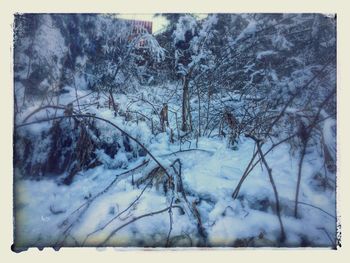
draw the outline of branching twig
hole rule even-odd
[[[112,218],[106,223],[105,224],[94,231],[88,234],[83,242],[83,246],[85,244],[88,238],[98,232],[103,230],[110,224],[115,220],[122,215],[132,207],[136,203],[137,203],[145,191],[151,183],[153,179],[152,177],[151,179],[146,185],[141,192],[131,204],[130,202],[130,205],[122,211]]]
[[[170,236],[173,226],[173,216],[172,207],[174,199],[174,195],[173,195],[171,200],[168,212],[169,212],[169,230],[166,241],[166,245],[164,246],[169,247]]]
[[[336,216],[335,216],[319,207],[311,204],[299,201],[298,200],[298,204],[299,204],[312,207],[313,208],[317,209],[331,217],[336,220],[337,219]],[[293,202],[295,202],[294,200]]]
[[[257,148],[258,151],[263,163],[267,170],[269,176],[270,182],[272,186],[274,192],[276,204],[276,211],[278,218],[280,226],[281,231],[280,238],[280,242],[284,242],[286,237],[285,234],[283,223],[281,217],[279,200],[277,188],[274,181],[272,174],[272,170],[267,163],[267,162],[261,149],[261,144],[260,146],[261,141],[253,136],[249,135],[246,135],[251,138],[256,142]]]
[[[47,106],[40,107],[32,112],[24,118],[22,122],[23,124],[26,123],[26,122],[29,118],[37,113],[42,110],[51,108],[53,109],[57,109],[66,110],[66,107],[53,105],[45,105]]]
[[[301,179],[301,174],[303,162],[305,155],[306,151],[307,143],[310,137],[310,135],[312,131],[315,127],[318,121],[321,111],[326,104],[333,96],[336,92],[334,88],[326,97],[322,102],[318,108],[318,110],[310,125],[305,130],[303,146],[299,163],[298,174],[296,191],[295,200],[295,206],[294,215],[296,219],[298,215],[298,203],[300,187]]]
[[[245,171],[241,178],[239,184],[240,182],[239,187],[237,186],[232,196],[234,199],[238,196],[241,186],[244,181],[253,170],[256,166],[261,160],[261,156],[250,168],[248,167],[245,169],[248,171]],[[297,136],[299,132],[296,132],[291,135],[273,144],[264,154],[264,156],[268,155],[273,149],[282,144],[290,140],[296,136]],[[317,124],[322,122],[329,118],[330,117],[326,117],[326,118],[318,120],[316,121],[318,122],[313,123],[313,125],[317,125]],[[309,125],[305,128],[307,129],[312,125]]]
[[[163,209],[157,211],[144,214],[140,216],[135,217],[131,220],[115,229],[111,232],[108,236],[100,245],[102,246],[106,245],[106,244],[118,231],[122,229],[128,225],[137,221],[145,217],[147,217],[163,213],[167,211],[169,211],[170,208],[178,208],[182,210],[181,206],[175,205],[170,207],[170,206]]]
[[[60,226],[64,226],[68,224],[69,220],[69,217],[78,212],[83,208],[84,208],[63,232],[63,238],[61,242],[57,242],[56,246],[60,243],[63,243],[70,233],[70,232],[74,226],[84,214],[88,209],[92,203],[94,201],[100,196],[107,192],[118,180],[122,175],[126,175],[130,173],[135,171],[145,165],[150,161],[148,160],[132,169],[117,175],[115,177],[109,185],[101,191],[80,206],[72,212],[69,215],[60,225]]]
[[[241,187],[241,186],[251,170],[251,166],[255,159],[258,153],[256,150],[252,157],[241,178],[232,195],[232,198],[235,199],[237,198],[239,191]]]

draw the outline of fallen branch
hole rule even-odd
[[[196,220],[197,222],[197,228],[199,235],[203,238],[204,242],[204,244],[206,243],[207,235],[205,228],[203,226],[200,214],[197,208],[196,209],[196,204],[194,201],[191,205],[187,198],[183,184],[181,173],[182,171],[182,164],[180,159],[176,159],[171,166],[176,174],[178,178],[177,179],[177,183],[176,190],[181,193],[182,197],[184,200],[189,210]],[[178,171],[175,167],[175,163],[179,163],[179,169]]]
[[[199,151],[207,153],[212,155],[214,153],[211,151],[206,150],[202,149],[198,149],[198,148],[196,149],[190,149],[180,150],[166,154],[161,155],[158,157],[164,157],[172,155],[175,155],[176,157],[176,154],[181,153],[193,151]]]

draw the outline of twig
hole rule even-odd
[[[166,241],[166,245],[164,246],[169,247],[170,236],[173,226],[173,216],[172,209],[171,209],[173,204],[174,196],[175,195],[173,195],[171,200],[168,212],[169,212],[169,230]]]
[[[297,218],[298,206],[298,201],[300,188],[301,178],[301,174],[302,166],[304,158],[306,151],[307,144],[311,133],[312,131],[315,127],[319,118],[321,111],[326,104],[333,96],[336,92],[334,88],[326,97],[322,102],[318,108],[318,110],[310,125],[309,124],[307,128],[305,128],[305,140],[303,143],[303,148],[301,153],[301,157],[299,163],[298,175],[296,191],[295,200],[295,207],[294,214],[295,218]]]
[[[80,206],[72,212],[69,215],[60,225],[60,226],[64,226],[69,222],[68,218],[83,208],[84,208],[78,215],[75,220],[73,220],[70,224],[63,232],[64,237],[61,242],[56,242],[56,247],[59,243],[63,243],[67,237],[74,226],[88,209],[93,201],[97,199],[100,196],[107,192],[117,181],[122,175],[125,175],[135,171],[145,165],[150,161],[148,160],[132,169],[117,175],[115,177],[111,183],[103,190],[98,193]]]
[[[27,120],[32,116],[42,110],[50,108],[57,109],[65,110],[67,108],[62,106],[49,105],[45,105],[47,106],[40,107],[29,114],[24,118],[22,122],[23,124],[26,123]]]
[[[327,230],[323,227],[319,227],[316,229],[323,231],[331,242],[332,243],[332,247],[334,247],[335,249],[336,245],[334,241],[329,234]]]
[[[111,219],[101,227],[92,232],[88,234],[83,242],[83,246],[84,245],[87,239],[92,235],[98,232],[103,230],[104,229],[111,223],[126,212],[127,211],[139,200],[147,188],[151,183],[153,179],[152,177],[151,179],[143,189],[141,192],[131,204],[126,208]]]
[[[209,154],[213,154],[213,152],[211,151],[206,150],[202,149],[195,148],[197,149],[190,149],[180,150],[170,153],[161,155],[158,157],[164,157],[172,155],[177,155],[175,154],[181,153],[193,151],[199,151],[204,152]]]
[[[280,226],[281,231],[280,238],[280,242],[284,242],[286,238],[286,237],[283,224],[281,217],[279,200],[277,188],[274,181],[272,174],[272,170],[267,163],[267,162],[261,149],[261,145],[260,144],[261,142],[262,141],[251,135],[246,135],[255,141],[257,146],[257,149],[264,165],[266,168],[269,176],[270,182],[272,186],[274,192],[276,204],[276,211],[278,218]]]
[[[140,216],[136,217],[124,224],[113,230],[108,236],[101,244],[101,246],[104,246],[118,231],[122,229],[128,225],[141,219],[145,217],[147,217],[163,213],[167,211],[172,207],[173,208],[178,208],[182,210],[181,206],[175,205],[170,207],[170,206],[163,209],[157,211],[144,214]]]
[[[298,201],[298,204],[309,206],[319,210],[328,215],[336,220],[337,218],[335,216],[319,207],[308,203]]]
[[[272,130],[275,124],[281,119],[289,105],[290,105],[300,92],[306,89],[319,75],[323,74],[323,72],[332,61],[334,58],[335,57],[331,57],[324,65],[321,70],[310,79],[307,83],[302,86],[298,87],[296,92],[293,94],[292,95],[289,100],[288,100],[279,114],[272,123],[269,128],[267,132],[268,134]]]
[[[74,75],[73,79],[74,77],[73,85],[75,90],[76,100],[79,112],[81,112],[80,104],[79,101],[78,92],[76,84],[76,79]]]
[[[75,99],[70,102],[71,103],[73,103],[80,99],[81,101],[81,99],[86,97],[90,95],[96,91],[93,91],[89,93]]]
[[[250,168],[258,153],[256,150],[252,157],[241,178],[232,195],[232,198],[235,199],[237,198],[239,191],[241,187],[241,186],[246,178],[249,174],[251,170],[250,169]]]
[[[307,141],[306,140],[303,144],[300,158],[298,168],[298,172],[297,183],[295,197],[295,198],[294,217],[297,218],[298,216],[298,203],[300,187],[301,179],[301,174],[302,170],[303,162],[306,152],[307,145]]]
[[[234,199],[237,198],[241,186],[244,181],[255,167],[261,160],[261,156],[247,171],[248,172],[244,172],[243,176],[241,178],[242,182],[237,189],[237,186],[234,192],[235,194],[234,196],[232,195]],[[299,134],[296,131],[295,133],[283,139],[278,142],[274,143],[264,154],[264,156],[265,156],[270,153],[273,149],[282,144],[290,140]],[[329,118],[329,116],[327,117],[319,120],[315,123],[312,125],[317,125],[317,124],[322,122]],[[310,126],[309,124],[306,128],[308,129]],[[248,169],[248,168],[249,167],[245,168]]]

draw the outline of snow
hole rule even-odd
[[[215,15],[210,15],[204,22],[202,28],[199,33],[199,36],[202,37],[208,37],[208,32],[213,25],[217,24],[218,20],[218,19],[217,15],[213,14]]]
[[[256,57],[258,58],[256,59],[261,59],[267,56],[270,56],[276,54],[277,52],[270,50],[266,50],[268,51],[262,51],[257,53]]]
[[[187,197],[191,203],[200,197],[201,200],[197,206],[202,216],[203,225],[208,235],[207,246],[233,246],[237,240],[247,240],[253,237],[257,246],[276,246],[279,233],[278,219],[274,212],[274,196],[267,172],[259,165],[255,168],[242,185],[238,198],[233,200],[231,196],[234,189],[241,177],[253,153],[254,147],[253,141],[248,139],[241,140],[236,151],[229,148],[224,140],[216,138],[201,138],[198,143],[198,150],[170,154],[179,150],[179,144],[169,144],[169,134],[161,133],[154,137],[145,123],[126,122],[120,117],[114,117],[111,110],[99,109],[96,113],[118,125],[147,145],[154,156],[172,173],[170,166],[176,159],[180,159],[182,164],[182,179],[185,190],[195,194]],[[98,157],[105,164],[79,173],[71,186],[58,185],[54,180],[35,181],[24,179],[16,180],[16,205],[18,244],[29,245],[53,245],[62,238],[63,227],[59,227],[66,218],[73,218],[77,214],[69,215],[76,209],[105,188],[117,175],[140,164],[140,162],[130,162],[124,153],[119,152],[112,158],[103,152],[97,152]],[[122,229],[110,238],[106,244],[103,243],[112,231],[130,220],[138,216],[165,208],[169,206],[169,193],[165,196],[162,187],[148,187],[137,202],[124,214],[107,225],[104,229],[89,236],[93,232],[102,227],[114,217],[129,206],[141,193],[146,184],[137,187],[131,184],[131,174],[122,177],[107,192],[94,200],[64,241],[64,245],[83,245],[97,246],[103,244],[117,246],[164,246],[169,229],[169,214],[166,212],[138,220]],[[335,235],[334,218],[310,206],[298,205],[302,217],[295,219],[293,215],[295,191],[297,176],[297,157],[291,159],[288,145],[282,145],[267,156],[279,193],[282,210],[282,217],[287,235],[286,246],[298,246],[304,237],[315,246],[331,246],[329,239],[320,228],[324,228],[331,236]],[[300,201],[317,206],[334,215],[335,207],[335,197],[333,192],[320,193],[314,190],[310,182],[315,172],[323,167],[316,153],[310,153],[304,163]],[[196,246],[198,241],[196,223],[186,205],[182,204],[187,214],[183,215],[177,209],[173,208],[173,227],[171,236],[175,246]],[[133,176],[135,181],[156,167],[153,161],[143,170],[136,172]],[[115,97],[123,105],[128,105],[128,99],[123,95]],[[107,131],[111,129],[108,125],[100,124]],[[144,107],[142,103],[133,107]],[[263,149],[269,149],[267,143]]]
[[[336,124],[336,120],[331,118],[329,118],[324,121],[323,130],[323,136],[325,144],[327,148],[330,152],[333,159],[334,160],[336,160],[336,146],[335,136],[336,132],[335,130]],[[322,115],[326,115],[325,113]]]
[[[64,44],[64,39],[59,30],[57,29],[53,29],[53,22],[50,16],[44,14],[42,24],[39,30],[39,35],[37,39],[37,43],[35,47],[36,51],[44,58],[45,57],[57,56],[57,58],[60,58],[68,51]]]
[[[104,165],[106,167],[110,169],[117,168],[119,167],[126,168],[128,164],[128,159],[125,153],[120,151],[112,158],[103,151],[105,150],[97,150],[96,153],[98,160],[101,161]]]
[[[140,39],[122,42],[130,32],[126,25],[110,25],[106,16],[98,20],[96,37],[102,37],[107,31],[106,43],[99,73],[91,77],[97,79],[107,72],[112,75],[121,64],[126,63],[113,80],[113,85],[120,84],[122,91],[103,86],[97,92],[89,90],[84,66],[92,62],[84,55],[77,57],[73,82],[63,87],[66,93],[59,95],[59,102],[48,102],[63,108],[72,103],[83,114],[90,114],[108,121],[95,118],[95,128],[100,132],[90,136],[98,143],[106,143],[118,151],[109,153],[101,148],[94,151],[98,162],[97,166],[80,169],[69,186],[62,183],[70,171],[54,175],[40,175],[34,179],[16,170],[14,177],[15,185],[15,242],[18,247],[36,246],[98,246],[165,247],[168,237],[172,247],[190,246],[229,247],[242,245],[272,247],[279,246],[280,225],[277,215],[275,194],[268,172],[262,162],[258,163],[245,179],[236,198],[231,197],[257,148],[254,141],[241,135],[235,147],[228,146],[229,137],[217,136],[222,122],[223,108],[242,114],[244,103],[257,105],[246,114],[261,115],[278,112],[280,105],[266,111],[280,88],[282,95],[278,99],[288,101],[288,92],[293,93],[305,85],[322,67],[315,63],[306,64],[310,58],[301,56],[286,58],[293,63],[292,69],[280,69],[268,60],[294,48],[280,30],[267,42],[252,48],[252,56],[241,64],[230,61],[233,53],[225,58],[220,66],[235,64],[234,73],[230,65],[219,78],[225,79],[227,74],[234,78],[239,72],[239,85],[234,81],[230,83],[237,92],[221,87],[221,80],[214,76],[218,59],[207,43],[217,36],[214,27],[218,22],[218,15],[210,15],[202,22],[189,15],[183,15],[179,20],[172,36],[174,43],[189,40],[188,54],[191,62],[182,66],[178,60],[186,52],[175,50],[176,69],[185,74],[191,67],[193,76],[189,83],[193,126],[196,130],[199,116],[207,107],[211,110],[206,129],[213,130],[196,139],[196,131],[189,135],[178,129],[181,118],[181,84],[166,79],[159,85],[150,86],[128,81],[131,70],[142,71],[142,66],[135,68],[136,53],[123,60],[120,53],[128,54]],[[324,157],[319,148],[310,142],[303,162],[298,205],[298,217],[294,216],[300,152],[290,143],[283,143],[265,156],[277,189],[286,239],[282,246],[334,247],[336,232],[336,194],[334,188],[322,185],[323,175],[328,179],[336,176],[332,171],[325,172]],[[44,57],[56,57],[60,61],[67,51],[61,31],[49,29],[55,26],[49,15],[45,16],[34,48]],[[18,129],[18,134],[35,142],[28,162],[46,164],[51,137],[36,140],[52,127],[52,123],[44,122]],[[336,161],[336,120],[322,110],[320,116],[325,119],[315,140],[319,138]],[[234,45],[257,32],[258,22],[250,16],[244,16],[243,30],[232,30],[236,35],[227,36]],[[309,113],[318,102],[314,100],[301,109],[294,101],[285,110],[287,120],[302,116],[306,124]],[[155,62],[164,61],[165,51],[152,35],[145,33],[142,37]],[[16,117],[16,123],[22,124],[27,116],[47,102],[38,99],[28,103]],[[63,115],[63,109],[47,109],[32,115],[27,122]],[[209,79],[214,90],[210,102],[202,101],[202,111],[197,105],[196,91],[203,98],[209,95],[208,88],[196,75]],[[169,108],[169,127],[162,133],[159,114],[165,102]],[[305,90],[307,100],[312,92],[325,93],[328,77],[325,73],[325,84],[315,85],[320,90]],[[109,90],[118,107],[117,113],[108,107]],[[24,85],[18,82],[15,86],[18,99],[22,101]],[[262,152],[268,151],[273,144],[267,137],[262,146]],[[26,146],[23,142],[19,145],[18,157],[23,157]],[[225,48],[234,50],[240,58],[241,49],[228,44]],[[170,206],[171,202],[174,207],[161,213],[151,214]],[[39,86],[52,85],[46,77]],[[19,59],[25,61],[29,58],[22,51]],[[205,236],[198,231],[200,223],[204,228]],[[279,134],[272,139],[280,140],[286,134]],[[176,185],[172,191],[168,175]],[[186,32],[192,33],[191,40],[186,39]],[[114,127],[111,123],[127,133],[129,137]],[[15,73],[24,78],[24,70]],[[267,89],[269,93],[259,92],[261,87]],[[319,22],[315,20],[314,29],[318,30]],[[176,139],[171,143],[171,131]],[[23,41],[23,49],[30,44]],[[61,72],[59,63],[56,74]],[[165,169],[158,168],[158,161]],[[140,165],[134,172],[127,172]],[[265,100],[271,94],[273,99]],[[67,131],[73,127],[66,125]],[[153,155],[147,154],[144,147]],[[154,178],[149,182],[150,174]]]
[[[240,40],[244,38],[249,35],[254,34],[257,30],[257,22],[253,20],[250,20],[248,24],[245,29],[243,29],[239,35],[237,37],[232,43],[232,47],[234,45]]]
[[[277,34],[276,36],[272,38],[272,42],[274,46],[280,50],[290,50],[291,47],[293,47],[293,44],[286,39],[282,34]]]
[[[193,17],[189,15],[185,15],[187,16],[182,16],[177,24],[176,29],[174,32],[174,43],[176,43],[180,41],[185,41],[185,35],[187,31],[191,32],[193,36],[196,25],[196,19]]]

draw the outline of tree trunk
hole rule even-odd
[[[208,128],[209,130],[209,123],[210,107],[211,93],[210,86],[208,87],[207,100],[207,104],[206,119],[206,125],[204,129],[203,135],[205,135],[205,134],[207,130]]]
[[[190,113],[189,108],[190,110],[189,99],[189,75],[187,75],[183,77],[183,87],[182,106],[182,131],[186,132],[191,130],[190,119]]]
[[[168,116],[168,106],[166,102],[165,104],[164,102],[163,107],[160,113],[160,119],[162,132],[165,132],[166,130],[166,126],[169,127]]]
[[[113,94],[112,90],[109,90],[110,99],[112,103],[112,106],[114,111],[114,115],[116,116],[118,111],[118,108],[116,104],[115,103]]]
[[[31,41],[31,42],[30,46],[28,50],[30,51],[28,58],[28,64],[26,78],[27,82],[29,80],[29,76],[30,76],[32,62],[33,56],[33,49],[35,36],[35,32],[34,35]],[[24,86],[24,90],[23,97],[22,107],[26,106],[25,105],[26,97],[28,92],[28,88],[25,84]]]
[[[201,135],[201,105],[200,90],[198,86],[197,90],[198,102],[198,137],[202,136]]]

